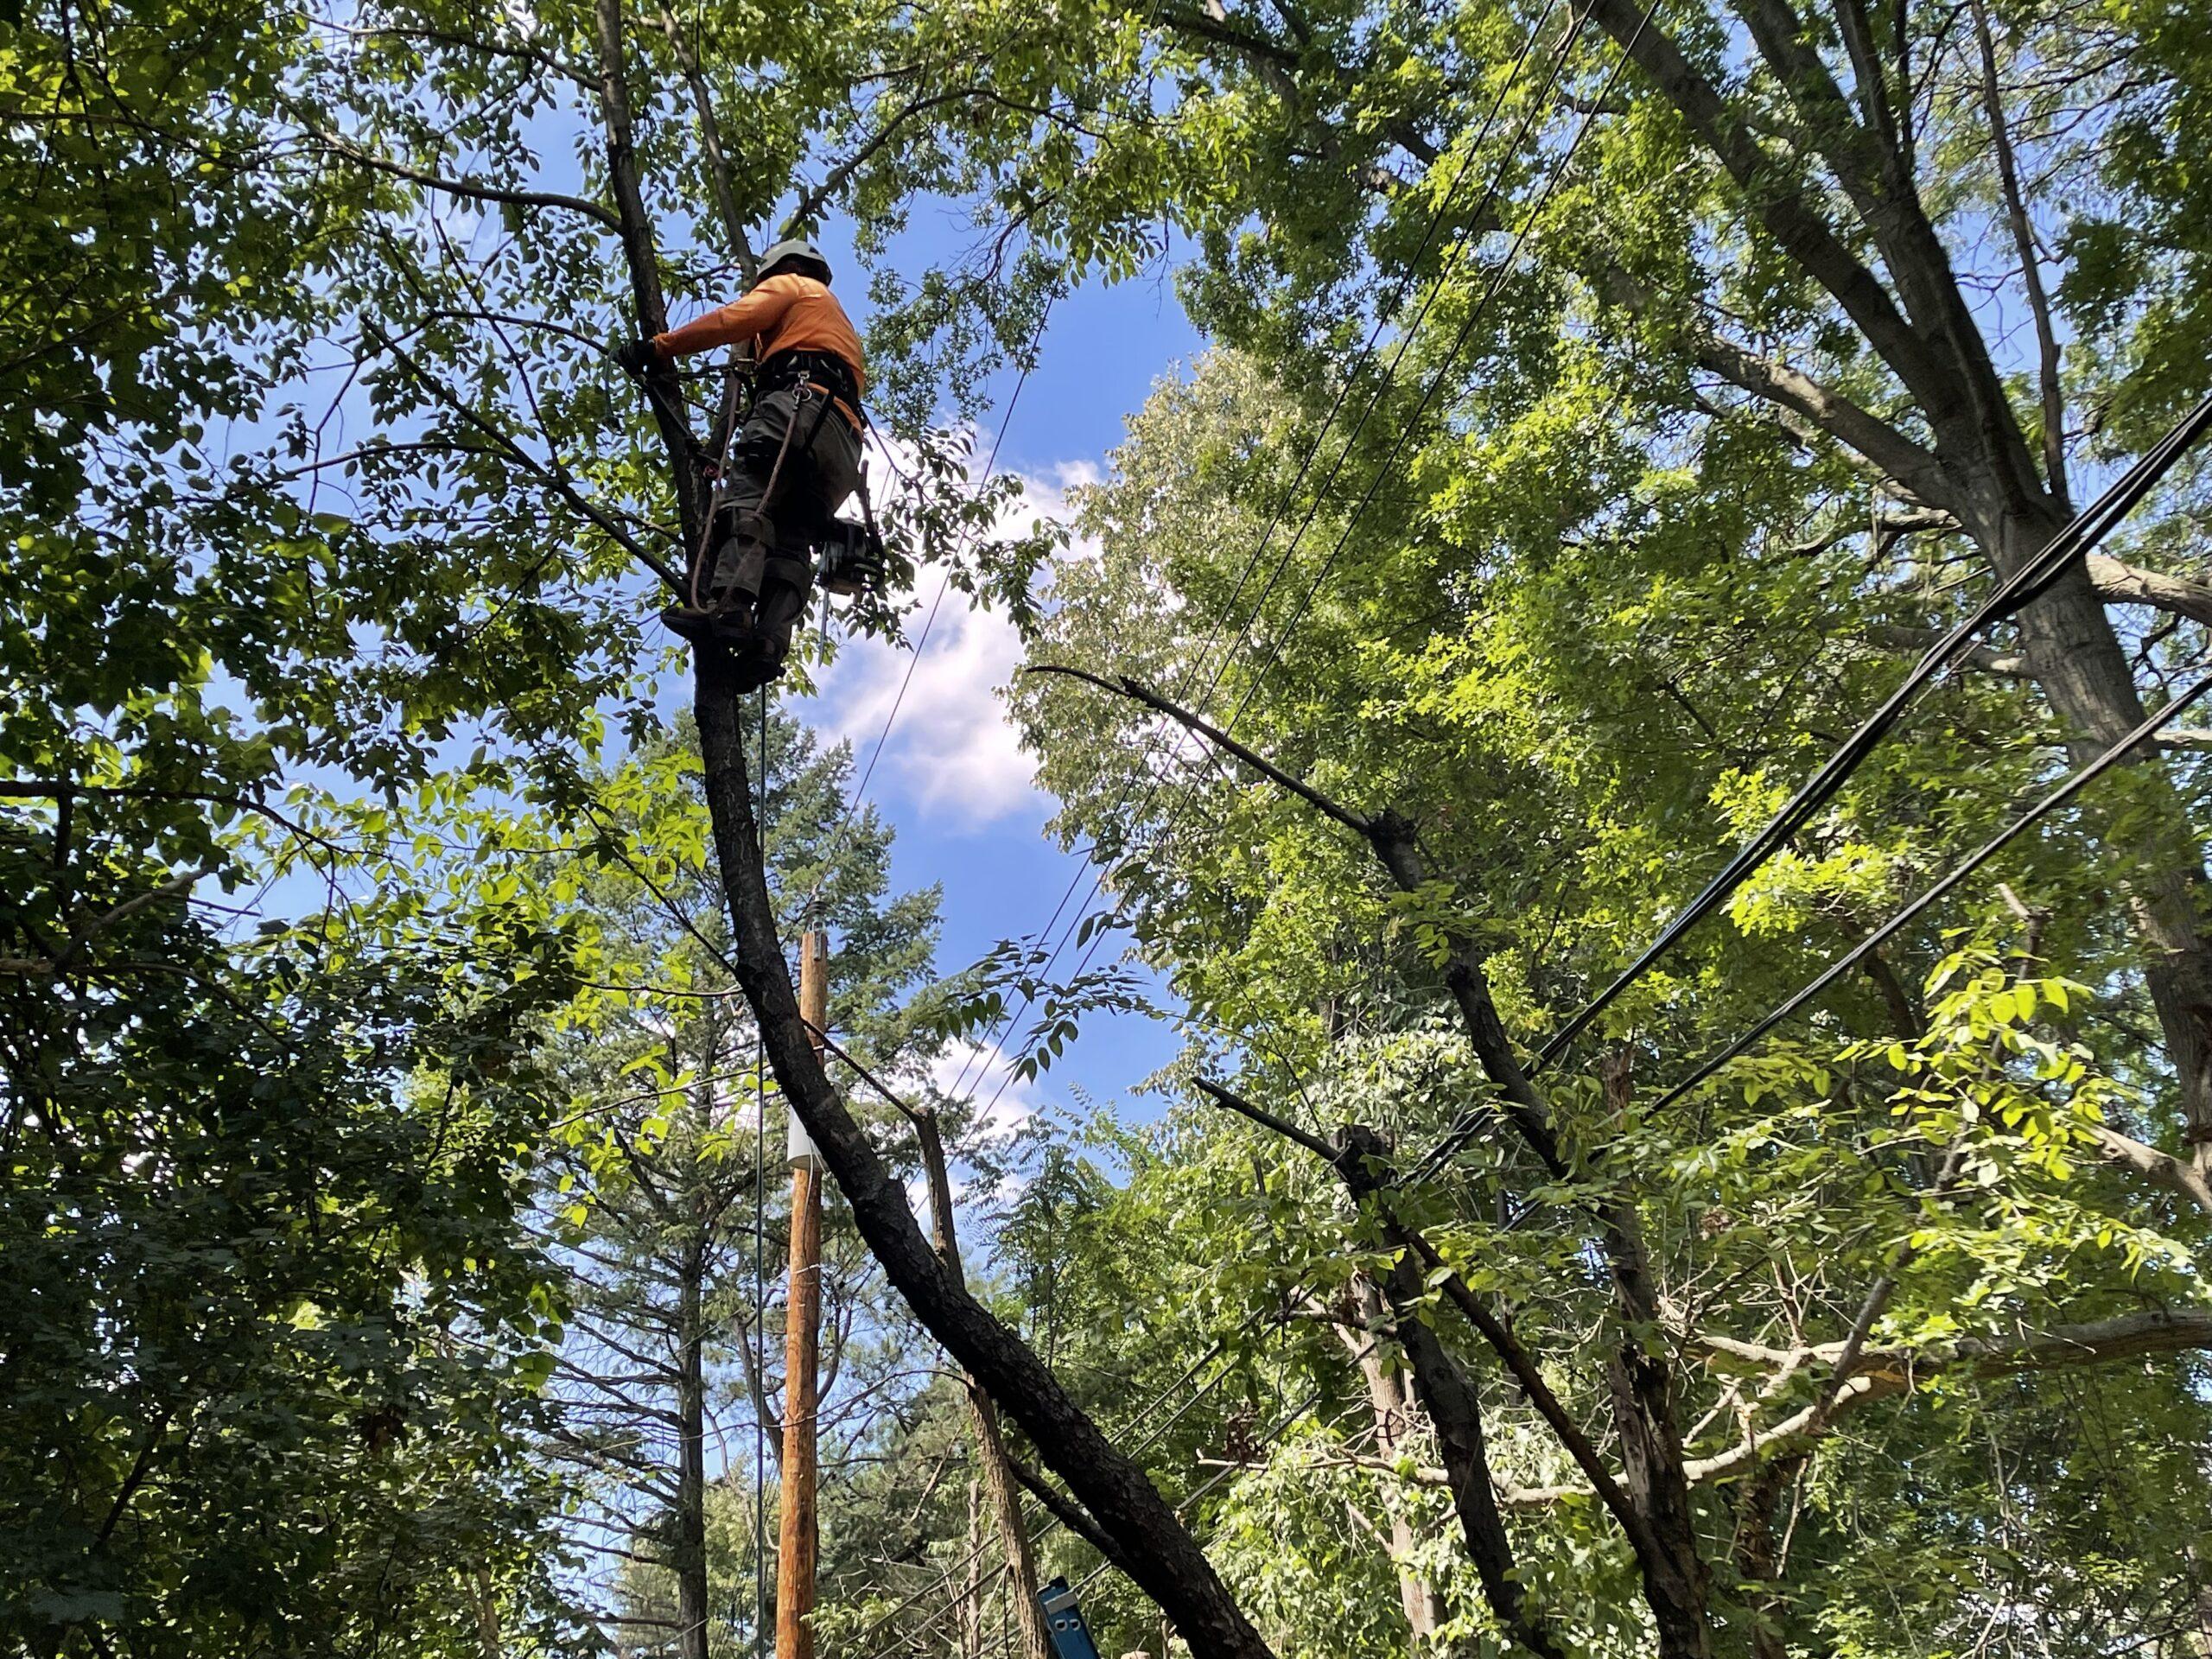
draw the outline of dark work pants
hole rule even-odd
[[[773,390],[757,399],[739,436],[715,531],[720,540],[705,594],[710,608],[736,610],[757,606],[757,630],[766,651],[779,658],[811,592],[814,550],[836,511],[861,485],[860,435],[819,387],[806,386]]]

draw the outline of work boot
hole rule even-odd
[[[673,606],[664,608],[659,614],[664,625],[693,645],[717,645],[734,652],[747,651],[757,637],[750,618],[727,612],[705,610],[688,606]]]
[[[779,670],[788,653],[795,626],[804,615],[812,591],[812,563],[804,558],[780,556],[767,561],[763,596],[757,609],[754,649],[766,664]]]

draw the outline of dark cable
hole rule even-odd
[[[1920,690],[1961,657],[1974,634],[2044,593],[2072,562],[2096,545],[2212,425],[2212,397],[2209,397],[2176,423],[2158,443],[2092,505],[2063,528],[2042,550],[2002,582],[1986,601],[1928,652],[1896,690],[1704,888],[1620,974],[1543,1046],[1530,1071],[1556,1058],[1581,1032],[1695,925],[1719,906],[1834,796],[1897,721]]]
[[[1941,879],[1853,947],[1802,988],[1766,1014],[1750,1029],[1667,1091],[1649,1109],[1656,1113],[1674,1103],[1745,1052],[1759,1039],[1808,1004],[1878,947],[1954,889],[2000,849],[2064,804],[2212,690],[2212,673],[2196,680],[2164,709],[2141,723],[2019,817]]]

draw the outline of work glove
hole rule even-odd
[[[650,340],[639,338],[624,341],[615,348],[613,354],[618,364],[625,372],[633,376],[641,376],[658,364],[658,357]]]

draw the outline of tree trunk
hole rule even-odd
[[[1383,1501],[1391,1529],[1390,1553],[1396,1569],[1402,1605],[1410,1632],[1409,1653],[1424,1656],[1435,1650],[1438,1633],[1449,1616],[1437,1585],[1412,1564],[1420,1540],[1402,1501],[1387,1486]],[[1376,1453],[1386,1462],[1393,1459],[1411,1433],[1414,1407],[1403,1367],[1376,1344],[1358,1343],[1359,1363],[1367,1388],[1375,1429]],[[1357,1323],[1363,1331],[1378,1330],[1383,1322],[1382,1299],[1373,1281],[1363,1274],[1355,1275],[1350,1291]]]
[[[479,1567],[475,1574],[478,1625],[478,1643],[480,1659],[499,1659],[502,1651],[499,1607],[491,1572],[487,1567]]]
[[[1698,1544],[1684,1448],[1674,1398],[1671,1363],[1660,1345],[1663,1337],[1638,1212],[1631,1204],[1611,1200],[1601,1208],[1605,1244],[1620,1329],[1617,1344],[1606,1357],[1606,1377],[1622,1457],[1622,1484],[1655,1544],[1643,1565],[1648,1603],[1656,1618],[1661,1654],[1671,1659],[1708,1659],[1712,1650],[1709,1614],[1709,1574]],[[1630,1073],[1627,1053],[1612,1056],[1601,1070],[1601,1083],[1616,1117],[1624,1115],[1630,1106]]]
[[[1783,1490],[1806,1462],[1807,1453],[1765,1463],[1743,1487],[1738,1503],[1735,1553],[1738,1572],[1747,1586],[1779,1584],[1786,1570],[1784,1547],[1775,1533],[1774,1516]],[[1751,1618],[1751,1659],[1788,1659],[1789,1649],[1777,1622],[1781,1603],[1773,1593],[1750,1589],[1745,1595],[1746,1610]]]
[[[968,1534],[969,1567],[958,1596],[957,1640],[961,1659],[982,1659],[984,1637],[984,1607],[988,1570],[984,1560],[985,1531],[981,1483],[971,1478],[967,1486],[969,1524]]]
[[[1819,212],[1814,193],[1771,188],[1764,151],[1723,97],[1632,0],[1588,0],[1590,15],[1632,58],[1738,184],[1746,205],[1802,273],[1827,290],[1912,395],[1936,439],[1932,455],[1879,421],[1828,425],[1828,435],[1894,476],[1897,448],[1929,465],[1910,491],[1953,513],[2000,575],[2018,570],[2047,544],[2069,516],[2044,483],[1942,239],[1917,194],[1911,156],[1891,134],[1859,126],[1836,92],[1795,12],[1782,3],[1753,4],[1746,19],[1764,55],[1790,91],[1879,251],[1887,287]],[[2162,783],[2153,810],[2132,815],[2124,839],[2110,840],[2179,1094],[2192,1158],[2199,1172],[2212,1172],[2212,961],[2202,846],[2177,793]],[[2078,563],[2018,618],[2032,676],[2064,728],[2076,764],[2109,746],[2144,717],[2133,673],[2104,607]],[[1766,384],[1751,389],[1788,409],[1791,397]],[[2137,763],[2164,778],[2156,755]],[[2060,412],[2054,395],[2046,423]]]
[[[2121,861],[2120,882],[2143,952],[2145,981],[2178,1082],[2190,1160],[2200,1173],[2212,1173],[2212,949],[2205,937],[2209,893],[2200,848],[2186,808],[2155,755],[2138,764],[2152,781],[2156,807],[2126,842],[2108,843]],[[2069,754],[2076,765],[2086,764],[2142,721],[2145,714],[2127,659],[2085,571],[2077,562],[2057,584],[2019,614],[2018,627],[2033,677],[2065,729]],[[2000,574],[2017,569],[2043,548],[2064,521],[2054,508],[2029,516],[2005,515],[1983,543]]]
[[[1190,1534],[1139,1467],[1122,1455],[1068,1395],[1033,1351],[979,1305],[929,1246],[915,1224],[905,1192],[836,1095],[816,1056],[798,1009],[765,880],[742,739],[741,701],[727,655],[709,647],[695,657],[696,719],[716,855],[737,945],[733,968],[760,1027],[775,1075],[844,1192],[862,1238],[921,1323],[1020,1425],[1041,1455],[1116,1544],[1138,1586],[1158,1603],[1204,1659],[1271,1659],[1270,1649],[1236,1604]]]
[[[1607,1364],[1608,1384],[1624,1463],[1623,1486],[1645,1531],[1639,1563],[1663,1659],[1708,1659],[1712,1651],[1708,1608],[1709,1576],[1701,1555],[1690,1504],[1686,1456],[1675,1414],[1669,1360],[1645,1344],[1658,1338],[1658,1320],[1638,1214],[1633,1202],[1612,1198],[1597,1206],[1599,1239],[1611,1281],[1623,1338]],[[1551,1176],[1574,1180],[1586,1172],[1569,1166],[1554,1129],[1548,1103],[1523,1069],[1498,1015],[1477,947],[1465,939],[1454,944],[1446,977],[1479,1064],[1500,1091],[1507,1120]],[[1430,878],[1409,823],[1388,811],[1370,822],[1369,837],[1380,861],[1402,891],[1418,893]],[[1624,1063],[1608,1071],[1605,1082],[1617,1114],[1626,1109],[1629,1077]]]
[[[1529,1609],[1518,1578],[1512,1542],[1497,1506],[1478,1396],[1471,1380],[1424,1319],[1425,1276],[1407,1249],[1400,1251],[1379,1286],[1390,1307],[1393,1334],[1410,1364],[1414,1389],[1434,1428],[1451,1496],[1486,1600],[1509,1637],[1542,1659],[1565,1659],[1562,1650]],[[1381,1168],[1385,1147],[1375,1130],[1351,1125],[1343,1132],[1346,1170]]]
[[[677,1389],[679,1454],[672,1559],[677,1586],[678,1653],[681,1659],[707,1659],[709,1601],[705,1521],[702,1253],[696,1244],[683,1259],[678,1310],[679,1374]]]

